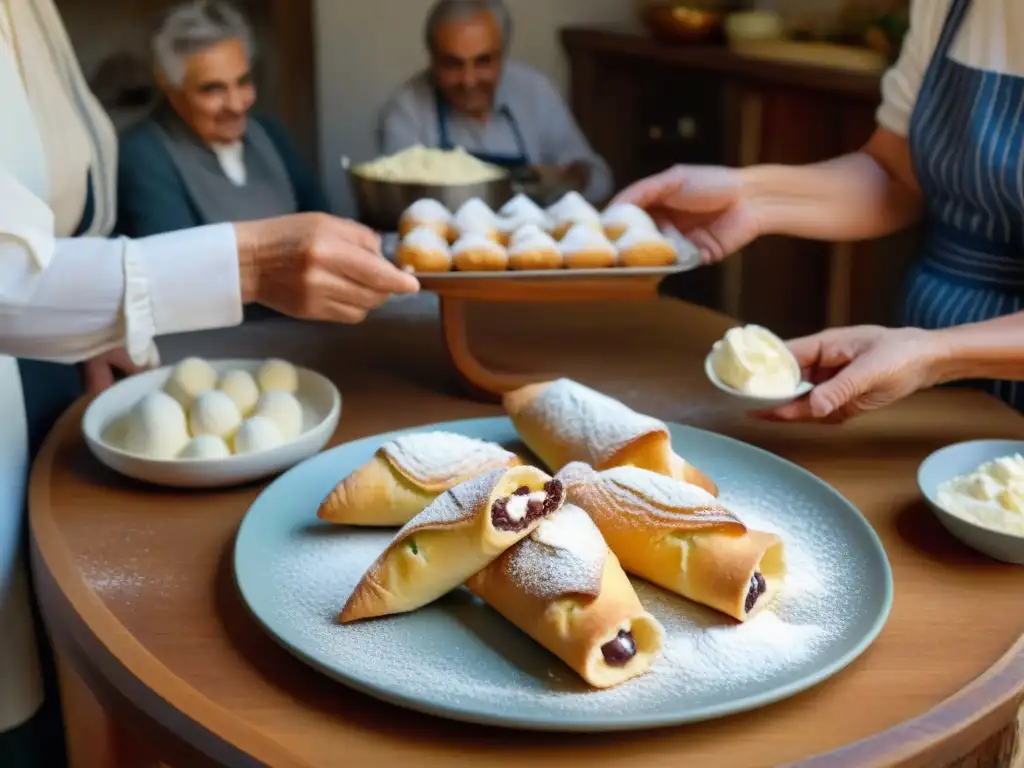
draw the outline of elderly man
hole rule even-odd
[[[251,70],[254,36],[241,14],[220,0],[194,0],[172,8],[152,41],[157,80],[166,97],[151,117],[122,136],[120,147],[118,231],[134,238],[206,224],[249,220],[329,209],[323,192],[303,163],[282,129],[269,121],[249,116],[256,96]]]
[[[614,189],[610,168],[591,148],[559,94],[543,74],[523,64],[507,59],[512,27],[510,16],[501,0],[439,0],[428,15],[426,37],[431,66],[408,81],[387,103],[379,119],[380,152],[390,154],[417,144],[442,149],[461,147],[481,160],[515,170],[533,169],[543,178],[569,184],[594,203],[604,202]]]

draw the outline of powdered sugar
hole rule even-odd
[[[496,469],[464,482],[444,492],[427,507],[408,522],[394,538],[401,538],[408,532],[425,527],[443,526],[468,520],[481,511],[481,505],[485,503],[499,480],[504,473],[505,469]]]
[[[499,225],[504,232],[514,232],[524,226],[533,225],[542,227],[548,225],[548,218],[546,213],[526,195],[520,193],[507,202],[499,211]]]
[[[612,227],[643,228],[657,232],[656,224],[644,210],[634,205],[621,203],[610,206],[602,213],[601,220],[605,227]]]
[[[606,469],[593,484],[582,483],[574,488],[574,495],[586,500],[589,494],[609,494],[615,508],[622,511],[622,518],[638,524],[669,526],[678,530],[687,530],[739,523],[736,517],[721,505],[715,497],[700,487],[639,468],[626,466]]]
[[[558,244],[551,236],[544,232],[536,225],[528,224],[515,232],[510,241],[509,254],[519,254],[532,251],[545,250],[558,251]]]
[[[436,200],[432,199],[420,199],[411,204],[404,213],[402,217],[413,221],[425,223],[446,223],[450,222],[452,218],[452,214],[443,204]]]
[[[497,225],[497,216],[485,202],[478,198],[472,198],[460,206],[454,216],[454,224],[461,233],[478,232],[485,232],[495,229]]]
[[[409,232],[402,240],[402,245],[406,246],[419,248],[426,251],[433,252],[448,253],[448,243],[434,230],[428,227],[420,226]]]
[[[468,231],[462,234],[458,240],[452,245],[451,251],[454,255],[471,251],[485,251],[495,253],[504,253],[504,248],[498,243],[486,235],[479,232]]]
[[[615,253],[615,248],[602,231],[582,223],[577,223],[567,232],[559,243],[559,247],[563,254],[574,253],[586,250],[594,250]]]
[[[556,226],[572,223],[586,223],[596,228],[600,228],[600,213],[576,191],[569,191],[553,205],[547,209],[547,213],[552,222]]]
[[[566,503],[562,508],[540,523],[531,535],[521,541],[491,567],[505,568],[508,578],[528,593],[546,600],[554,600],[567,595],[576,594],[597,596],[600,591],[603,570],[608,551],[606,543],[590,517],[580,508]]]
[[[460,481],[495,468],[509,466],[516,457],[510,452],[496,444],[452,433],[433,431],[406,435],[381,445],[381,452],[403,475],[426,487],[442,489],[449,487]]]
[[[778,533],[786,543],[787,574],[780,591],[764,612],[743,624],[643,582],[633,581],[642,604],[665,627],[664,652],[647,674],[608,691],[593,691],[571,669],[462,588],[415,612],[340,627],[336,611],[369,566],[392,541],[391,532],[321,525],[315,519],[315,506],[338,477],[338,457],[357,465],[366,455],[331,454],[297,468],[293,482],[269,487],[243,524],[237,544],[238,582],[253,612],[288,647],[329,676],[412,706],[462,719],[515,724],[544,729],[601,729],[702,719],[771,700],[845,664],[877,625],[889,597],[884,560],[865,524],[834,492],[779,460],[716,435],[673,426],[676,447],[700,459],[722,487],[721,502],[753,528]],[[491,431],[471,432],[496,441],[512,440],[512,431],[505,424]]]
[[[670,248],[673,246],[660,232],[655,229],[649,229],[645,227],[631,227],[617,240],[615,244],[619,251],[622,252],[637,246],[652,244],[662,244]]]
[[[656,419],[636,413],[623,403],[569,379],[559,379],[547,386],[522,412],[521,417],[549,425],[556,432],[555,441],[570,448],[571,459],[599,467],[631,442],[645,435],[660,432],[668,438],[666,426]],[[556,471],[561,467],[551,467]]]
[[[664,651],[648,674],[609,691],[592,691],[575,673],[463,589],[458,590],[417,612],[343,626],[336,624],[337,606],[391,539],[387,532],[335,528],[329,535],[297,534],[278,550],[272,566],[273,602],[281,623],[293,628],[298,644],[319,663],[357,678],[362,685],[380,688],[436,706],[468,707],[483,714],[498,713],[534,717],[592,717],[610,720],[621,714],[657,713],[667,708],[710,706],[762,692],[800,672],[806,674],[829,657],[829,647],[841,642],[852,621],[843,604],[856,605],[860,598],[859,584],[844,582],[843,592],[815,596],[792,586],[801,582],[832,583],[844,572],[842,542],[835,534],[826,542],[790,517],[791,527],[776,527],[787,540],[790,566],[785,586],[770,608],[744,625],[641,581],[632,580],[643,605],[665,627]],[[576,562],[560,559],[557,566],[546,558],[543,566],[525,559],[518,563],[519,570],[556,572],[556,581],[583,584],[584,577]],[[529,537],[518,545],[528,558],[540,557],[539,543]]]

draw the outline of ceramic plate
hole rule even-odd
[[[372,456],[381,443],[402,433],[381,435],[336,447],[290,470],[271,484],[254,503],[241,525],[235,548],[235,574],[243,599],[268,632],[300,659],[346,685],[387,702],[462,721],[524,729],[558,731],[601,731],[638,729],[694,722],[760,707],[798,693],[838,672],[865,650],[884,626],[892,600],[891,569],[877,536],[856,509],[825,483],[785,460],[735,440],[693,428],[670,425],[674,446],[682,455],[700,457],[700,466],[720,485],[723,500],[751,527],[779,531],[787,547],[788,577],[774,606],[743,625],[643,582],[634,581],[641,600],[666,628],[664,653],[649,674],[606,692],[589,689],[567,666],[462,588],[418,612],[341,627],[334,620],[364,571],[388,543],[394,531],[336,527],[318,522],[315,509],[337,481]],[[425,426],[414,431],[442,429],[515,446],[518,438],[508,418],[492,418]]]
[[[82,430],[89,449],[100,462],[123,475],[156,485],[191,488],[228,487],[271,476],[295,465],[320,451],[333,435],[340,417],[342,398],[334,384],[321,374],[303,367],[298,367],[299,388],[296,395],[303,409],[303,431],[298,437],[269,450],[217,459],[171,460],[155,460],[135,455],[122,448],[126,423],[124,418],[144,396],[163,387],[174,366],[168,366],[132,376],[106,390],[90,403],[83,415]],[[265,359],[207,360],[219,374],[239,369],[255,374]]]

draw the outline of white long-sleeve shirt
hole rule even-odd
[[[238,324],[242,318],[236,242],[232,225],[220,225],[133,241],[91,237],[68,239],[84,209],[87,172],[92,178],[96,208],[89,233],[104,236],[113,222],[116,151],[112,128],[87,87],[52,0],[0,0],[0,425],[0,642],[0,734],[26,721],[39,706],[43,695],[20,549],[23,538],[25,490],[28,470],[27,428],[19,370],[12,355],[66,362],[78,361],[124,345],[138,363],[153,361],[155,336]]]
[[[926,72],[940,37],[952,0],[912,0],[909,31],[904,40],[899,60],[882,78],[882,102],[876,116],[880,125],[902,136],[907,136],[911,115]],[[1024,77],[1024,0],[976,0],[971,5],[950,50],[950,57],[957,62],[977,69]]]
[[[65,185],[64,176],[83,177],[90,170],[98,201],[96,234],[105,234],[112,219],[112,189],[117,157],[111,127],[85,85],[65,31],[50,0],[0,0],[0,295],[0,353],[65,362],[78,361],[123,345],[139,363],[155,360],[153,338],[159,335],[234,325],[242,320],[236,241],[232,225],[213,226],[134,241],[93,238],[71,239],[60,237],[73,229],[84,200],[82,185]],[[78,152],[63,146],[73,134]],[[61,211],[54,212],[52,196],[56,195]]]
[[[236,240],[232,224],[215,225],[136,240],[95,238],[55,238],[52,217],[46,205],[0,167],[0,353],[72,363],[124,345],[138,363],[155,360],[153,339],[160,335],[230,326],[242,322],[242,305]]]

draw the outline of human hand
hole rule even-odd
[[[806,397],[758,416],[765,419],[779,421],[814,421],[840,423],[863,412],[887,406],[919,390],[934,386],[939,380],[939,366],[947,352],[938,336],[932,332],[916,328],[888,328],[867,325],[832,329],[787,343],[801,367],[804,379],[816,385]]]
[[[310,213],[236,224],[243,297],[246,303],[256,302],[293,317],[349,323],[361,322],[369,311],[378,307],[392,294],[416,293],[420,288],[417,280],[395,266],[383,256],[379,237],[374,231],[355,222],[317,213]]]
[[[698,166],[678,165],[664,172],[639,181],[619,193],[611,203],[629,203],[645,209],[661,225],[669,224],[686,237],[699,249],[702,260],[706,263],[718,262],[760,236],[760,227],[750,204],[744,199],[740,172],[736,169],[718,166]]]
[[[126,349],[119,348],[97,356],[81,364],[81,373],[86,394],[90,397],[96,396],[114,384],[118,372],[128,375],[139,373],[142,369],[132,361]]]

